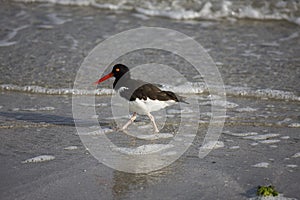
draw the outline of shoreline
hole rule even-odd
[[[257,186],[273,184],[284,199],[295,198],[299,199],[300,162],[299,149],[300,136],[299,105],[300,86],[299,77],[300,27],[283,21],[257,21],[251,20],[225,21],[179,21],[156,17],[142,17],[126,11],[110,11],[85,7],[62,6],[44,3],[35,3],[31,4],[5,1],[0,9],[0,45],[0,85],[9,84],[20,89],[16,91],[0,90],[0,192],[2,200],[17,199],[169,199],[254,199]],[[165,168],[145,174],[131,174],[115,170],[106,166],[94,158],[83,144],[77,132],[72,111],[72,91],[65,92],[72,86],[81,62],[97,44],[109,37],[123,31],[142,26],[163,27],[179,31],[193,38],[203,46],[217,65],[229,94],[226,102],[217,102],[218,108],[227,109],[226,122],[217,147],[201,160],[199,156],[199,149],[202,145],[211,117],[211,98],[204,88],[202,75],[194,73],[189,63],[178,56],[167,52],[148,50],[130,53],[115,60],[132,67],[148,63],[162,63],[171,67],[199,86],[194,88],[198,93],[188,92],[186,87],[173,87],[172,90],[181,90],[187,97],[197,101],[200,109],[199,119],[193,118],[190,109],[184,109],[174,106],[157,114],[157,122],[166,138],[152,138],[147,118],[140,116],[130,129],[131,135],[113,131],[104,135],[126,154],[139,152],[146,145],[166,145],[175,137],[181,118],[187,117],[186,126],[198,126],[197,132],[192,144],[180,158]],[[111,106],[121,106],[113,104],[110,95],[100,95],[95,97],[95,104],[80,104],[82,110],[95,109],[95,114],[82,121],[82,126],[92,131],[100,130],[98,126],[92,126],[91,121],[98,120],[101,127],[114,130],[117,119],[112,114]],[[32,93],[23,87],[35,85],[44,92]],[[61,95],[47,95],[47,88],[55,88],[54,94],[65,88]],[[103,88],[111,88],[111,81],[103,84]],[[164,156],[173,156],[176,152],[166,151]],[[110,89],[101,89],[100,93],[111,93]],[[127,116],[120,116],[120,120],[128,121]]]

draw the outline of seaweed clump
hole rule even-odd
[[[279,193],[275,190],[274,186],[270,185],[268,186],[258,186],[257,193],[258,196],[268,197],[269,196],[278,196]]]

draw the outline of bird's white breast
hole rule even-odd
[[[136,98],[136,100],[134,101],[130,101],[129,104],[129,108],[131,112],[136,112],[140,114],[147,114],[147,113],[160,110],[175,103],[177,103],[173,100],[164,101],[154,100],[148,98],[145,100]]]

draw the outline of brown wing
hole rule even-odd
[[[153,100],[157,100],[155,99],[162,101],[175,100],[173,101],[179,102],[181,98],[172,92],[170,91],[163,91],[154,85],[150,84],[144,84],[135,90],[131,96],[130,101],[134,101],[137,98],[145,100],[148,98],[152,99]]]

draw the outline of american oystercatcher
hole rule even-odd
[[[98,84],[112,77],[115,77],[115,80],[113,84],[113,89],[117,91],[121,97],[125,98],[129,103],[129,109],[133,114],[129,121],[122,127],[122,130],[125,130],[130,124],[134,122],[137,116],[137,113],[143,115],[147,115],[150,119],[154,128],[154,132],[159,132],[153,116],[151,112],[160,110],[177,102],[184,102],[185,104],[184,98],[170,91],[164,91],[160,89],[156,86],[152,84],[139,80],[131,79],[130,72],[128,67],[122,64],[115,64],[111,72],[98,80],[94,84]]]

